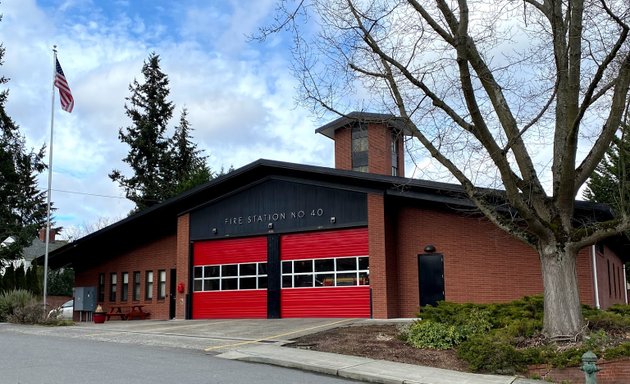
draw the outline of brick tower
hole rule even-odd
[[[404,153],[403,137],[405,130],[402,120],[392,115],[361,112],[352,112],[349,114],[335,120],[317,129],[315,133],[320,133],[335,141],[335,168],[395,176],[404,176]]]

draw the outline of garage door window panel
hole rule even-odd
[[[267,289],[267,267],[266,263],[244,263],[242,264],[233,264],[202,266],[196,266],[194,269],[194,291],[198,292],[205,291],[221,291],[244,290]]]
[[[283,261],[282,266],[282,288],[327,287],[341,287],[348,286],[369,285],[369,258],[366,256],[358,257],[345,257],[322,259],[311,259],[305,260]]]
[[[334,270],[335,264],[334,259],[317,259],[313,262],[315,262],[315,272],[333,272]]]

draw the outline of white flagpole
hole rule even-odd
[[[50,134],[49,154],[48,171],[47,202],[47,218],[46,225],[45,244],[44,267],[43,296],[43,300],[44,310],[47,306],[47,285],[48,263],[50,232],[50,222],[51,200],[52,176],[53,143],[54,112],[55,90],[54,81],[55,83],[57,55],[56,44],[53,47],[53,70],[51,100],[51,111]]]

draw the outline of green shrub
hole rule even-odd
[[[7,321],[12,323],[23,324],[39,324],[43,322],[46,316],[46,312],[43,307],[42,303],[36,302],[33,300],[28,304],[24,306],[18,307],[14,309],[13,313],[7,316]]]
[[[561,351],[558,351],[548,357],[548,361],[546,363],[550,364],[553,368],[560,368],[580,366],[581,364],[581,359],[583,354],[589,350],[583,347],[578,348],[572,348]]]
[[[512,374],[524,372],[527,366],[526,356],[521,353],[504,337],[499,337],[495,334],[481,334],[473,336],[468,340],[461,343],[457,349],[457,356],[469,364],[470,369],[475,372],[484,372],[500,374]]]
[[[538,320],[542,325],[544,304],[543,296],[536,296],[526,297],[509,303],[493,304],[473,304],[469,303],[461,304],[441,301],[435,306],[427,306],[422,308],[418,316],[424,320],[430,320],[436,322],[451,324],[459,324],[471,313],[476,312],[480,314],[491,324],[492,328],[501,328],[517,320],[526,319]]]
[[[624,357],[630,357],[630,342],[625,342],[623,343],[605,350],[603,356],[606,359],[614,359]]]
[[[526,319],[539,321],[542,325],[544,308],[544,301],[542,296],[538,295],[539,296],[528,296],[518,300],[509,303],[491,304],[486,307],[491,312],[494,328],[501,328],[519,320]]]
[[[2,293],[0,296],[0,321],[6,321],[10,315],[14,313],[17,308],[22,308],[26,306],[31,303],[34,299],[32,295],[29,291],[25,290],[13,290]]]
[[[411,325],[405,333],[405,340],[413,346],[418,348],[449,349],[454,347],[463,341],[476,334],[488,332],[492,327],[490,319],[490,312],[475,306],[467,305],[461,306],[460,310],[451,310],[456,308],[455,306],[447,305],[430,314],[431,319],[420,320]],[[449,323],[441,321],[437,321],[434,319],[448,319]]]
[[[411,345],[417,348],[442,349],[450,349],[465,339],[456,326],[427,320],[423,320],[416,322],[410,326],[406,332],[406,341]]]
[[[602,330],[611,333],[623,333],[630,328],[630,316],[621,315],[621,314],[609,311],[596,310],[590,311],[585,314],[585,319],[590,329],[594,331]]]
[[[503,330],[506,334],[514,339],[517,344],[522,341],[541,334],[543,326],[542,324],[542,320],[532,319],[522,318],[524,319],[515,320],[505,326],[504,326]]]
[[[458,304],[440,301],[435,307],[424,307],[418,315],[424,319],[415,323],[406,331],[404,338],[408,343],[419,348],[428,348],[441,349],[455,348],[459,357],[468,363],[472,371],[505,374],[522,373],[530,364],[549,364],[554,367],[580,366],[582,354],[589,350],[607,359],[630,356],[630,341],[619,344],[619,340],[630,332],[630,305],[615,305],[606,311],[583,306],[582,310],[589,328],[582,341],[573,346],[549,344],[545,344],[542,334],[544,305],[542,296],[533,296],[502,304]]]
[[[630,318],[630,305],[620,304],[616,304],[607,309],[610,312],[612,312],[625,317]]]

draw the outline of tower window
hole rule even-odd
[[[392,176],[397,176],[399,175],[398,164],[398,159],[399,155],[398,148],[398,132],[392,129],[391,134],[391,172]]]
[[[367,172],[368,170],[368,136],[367,125],[360,123],[352,128],[352,169],[356,171]]]

